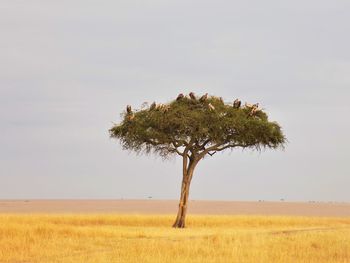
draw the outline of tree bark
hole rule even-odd
[[[185,222],[187,210],[189,193],[190,185],[192,178],[195,166],[196,166],[197,162],[191,160],[187,168],[187,156],[186,158],[186,162],[184,159],[183,176],[181,188],[181,193],[177,217],[174,224],[173,225],[174,228],[185,228]]]

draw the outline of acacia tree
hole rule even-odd
[[[192,93],[190,98],[185,97],[180,94],[178,98],[166,104],[157,105],[154,103],[149,107],[136,111],[132,111],[130,106],[122,115],[123,121],[119,124],[115,124],[109,131],[111,137],[119,139],[124,149],[133,150],[139,153],[155,153],[166,158],[173,155],[181,155],[183,163],[181,193],[177,217],[173,227],[184,228],[191,180],[198,162],[206,156],[211,156],[226,149],[243,148],[251,148],[259,151],[263,148],[270,148],[275,149],[285,144],[285,138],[278,123],[269,121],[266,113],[255,106],[248,106],[240,107],[240,103],[232,105],[224,102],[221,98],[213,96],[207,97],[206,95],[198,99]]]

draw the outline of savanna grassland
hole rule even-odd
[[[37,214],[1,214],[0,219],[0,262],[153,262],[297,262],[350,262],[350,217],[338,218],[275,216],[207,216],[197,215],[188,217],[187,229],[176,229],[170,228],[175,216],[161,215],[73,215],[55,214],[51,215]]]

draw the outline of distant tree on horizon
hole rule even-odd
[[[275,149],[284,145],[286,139],[278,123],[269,121],[266,113],[260,109],[258,104],[246,104],[241,107],[241,102],[237,99],[232,103],[225,103],[221,97],[204,95],[198,98],[191,92],[188,97],[181,94],[174,100],[165,104],[152,103],[149,107],[134,111],[129,104],[122,115],[123,121],[119,124],[115,124],[109,131],[112,138],[119,139],[123,149],[132,150],[138,153],[154,153],[166,158],[175,155],[181,156],[183,163],[181,193],[177,217],[172,227],[184,228],[187,209],[190,185],[196,165],[206,156],[212,156],[217,152],[237,148],[248,148],[259,151],[263,148],[270,148]]]

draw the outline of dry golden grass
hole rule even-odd
[[[175,216],[153,215],[52,215],[10,215],[2,214],[0,218],[0,262],[82,262],[86,263],[95,262],[229,262],[281,262],[285,263],[292,262],[350,262],[350,218],[320,218],[298,217],[258,216],[188,216],[188,229],[174,229],[170,227]]]

